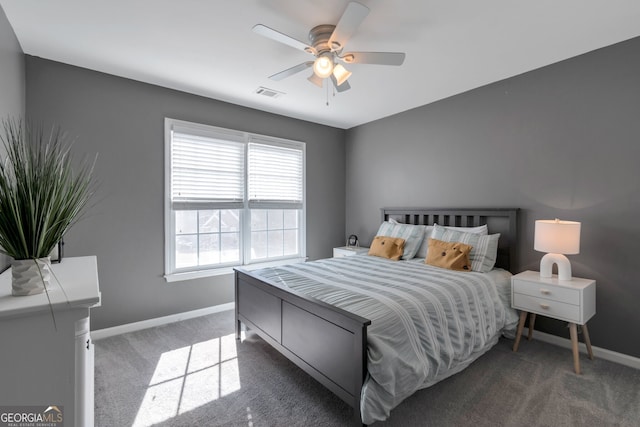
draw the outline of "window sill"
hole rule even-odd
[[[170,283],[174,282],[190,280],[201,278],[232,274],[235,268],[240,268],[249,271],[268,267],[305,262],[307,258],[303,257],[298,258],[293,258],[281,260],[264,262],[245,265],[241,265],[229,267],[225,267],[212,269],[191,271],[187,272],[168,274],[164,275],[165,280]]]

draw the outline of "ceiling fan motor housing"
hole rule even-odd
[[[337,49],[332,49],[329,43],[329,40],[335,28],[335,25],[331,25],[323,24],[324,25],[319,25],[310,30],[309,35],[309,39],[310,43],[313,47],[316,52],[316,55],[341,49],[341,46]]]

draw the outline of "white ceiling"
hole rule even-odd
[[[346,129],[416,107],[599,48],[640,35],[640,0],[392,0],[358,0],[372,10],[347,45],[344,51],[403,51],[408,56],[401,67],[357,64],[347,66],[353,73],[350,79],[351,90],[334,95],[306,81],[309,70],[280,81],[271,81],[268,76],[313,58],[307,54],[253,33],[250,28],[260,23],[305,42],[310,29],[319,24],[336,24],[349,0],[120,0],[98,1],[76,0],[0,0],[24,53],[288,116]],[[260,85],[286,94],[274,99],[253,93]]]

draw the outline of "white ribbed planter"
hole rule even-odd
[[[12,296],[18,296],[36,295],[45,292],[45,286],[49,287],[51,274],[50,267],[50,256],[45,258],[21,260],[14,260],[11,262],[12,272]]]

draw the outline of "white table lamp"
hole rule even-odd
[[[558,268],[558,280],[571,280],[571,266],[569,260],[565,255],[578,254],[580,246],[580,235],[581,223],[579,222],[556,220],[536,220],[535,225],[535,235],[534,250],[548,253],[541,258],[540,269],[540,277],[545,278],[552,278],[552,272],[553,264],[557,264]]]

